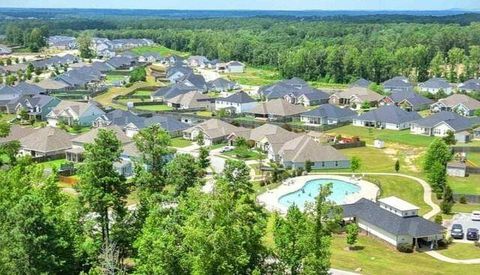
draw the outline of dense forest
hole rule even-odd
[[[415,20],[408,16],[387,17],[382,20],[375,20],[366,16],[358,17],[339,17],[320,20],[295,20],[291,18],[229,18],[191,19],[187,20],[146,18],[136,19],[111,17],[86,19],[34,20],[5,25],[3,30],[10,42],[17,43],[22,39],[18,33],[19,28],[27,32],[35,27],[49,30],[50,34],[78,35],[82,31],[89,30],[92,35],[111,38],[150,38],[166,47],[199,55],[204,55],[212,59],[244,61],[253,66],[270,66],[278,69],[283,77],[297,76],[309,80],[339,83],[347,83],[356,78],[362,77],[381,82],[398,74],[407,75],[414,81],[424,81],[432,75],[448,77],[452,82],[460,81],[477,76],[480,65],[480,23],[463,24],[460,16],[450,16],[446,24],[444,17],[437,17],[438,23],[422,23],[428,18],[432,21],[434,17],[419,17]],[[455,18],[459,18],[457,23],[451,23]]]

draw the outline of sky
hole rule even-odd
[[[438,10],[457,9],[480,10],[480,0],[0,0],[0,7],[41,8],[99,8],[122,9],[153,9],[208,10],[315,10]]]

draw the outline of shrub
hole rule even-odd
[[[459,202],[462,204],[467,204],[467,201],[465,196],[463,195],[459,198]]]
[[[443,221],[443,219],[442,215],[436,215],[435,217],[435,221],[434,219],[435,223],[436,223],[441,225]]]
[[[413,245],[405,243],[401,243],[397,245],[397,249],[399,252],[408,253],[412,253],[413,251]]]
[[[479,241],[475,241],[474,244],[475,247],[480,247],[480,242]]]

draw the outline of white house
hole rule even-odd
[[[443,137],[447,135],[450,130],[454,133],[461,132],[472,128],[472,122],[468,118],[464,117],[452,112],[443,111],[432,115],[418,120],[412,123],[411,128],[411,132],[412,134],[432,136]]]
[[[215,101],[215,110],[219,110],[224,109],[230,110],[238,114],[250,111],[256,106],[256,101],[252,98],[246,93],[241,91],[224,98],[217,98]]]
[[[77,123],[83,126],[90,126],[94,120],[101,116],[105,114],[103,110],[91,103],[76,102],[70,101],[61,101],[47,116],[47,121],[49,125],[53,127],[57,127],[60,122],[64,123],[71,126]]]
[[[453,86],[446,80],[447,79],[434,77],[430,79],[425,82],[421,83],[418,85],[421,91],[426,92],[433,94],[435,94],[442,90],[443,91],[447,94],[451,94],[453,91]]]
[[[397,130],[401,130],[410,128],[412,122],[422,118],[418,113],[414,112],[408,112],[394,105],[386,105],[377,109],[370,111],[359,116],[353,118],[353,125],[363,127],[371,127],[383,129]]]
[[[229,73],[244,73],[245,69],[245,64],[242,63],[237,61],[231,61],[226,64],[226,72]]]

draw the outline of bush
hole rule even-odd
[[[467,204],[467,201],[465,196],[463,195],[459,198],[459,202],[462,204]]]
[[[435,223],[436,223],[441,225],[443,221],[443,219],[442,215],[436,215],[435,217],[435,221],[434,219]]]
[[[475,247],[480,247],[480,242],[479,241],[475,241],[474,244]]]
[[[413,245],[405,243],[401,243],[397,245],[397,249],[399,252],[408,253],[413,253]]]

